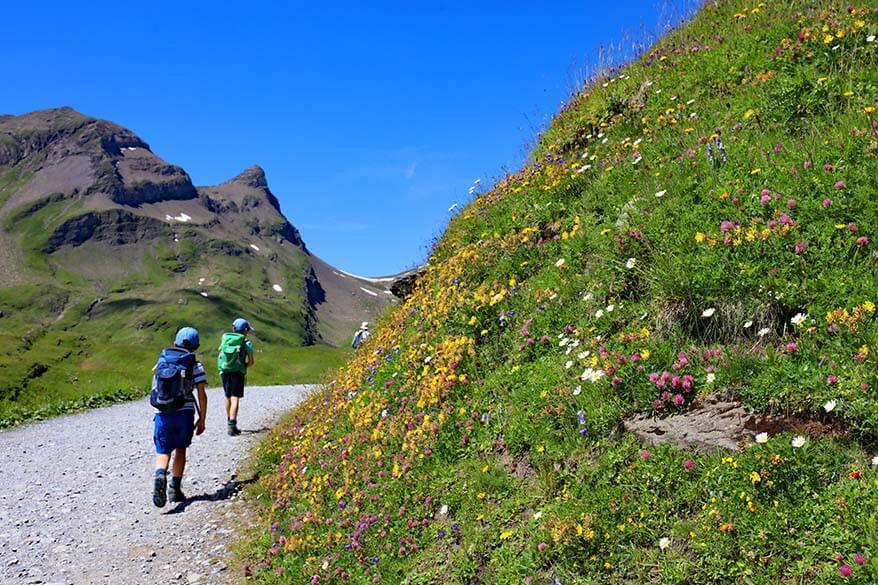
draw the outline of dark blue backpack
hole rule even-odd
[[[193,374],[196,361],[195,354],[184,349],[175,347],[163,349],[159,357],[155,372],[155,381],[150,396],[150,404],[161,412],[173,412],[182,407],[191,391]]]

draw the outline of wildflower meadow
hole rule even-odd
[[[707,2],[688,23],[671,32],[630,64],[592,79],[554,117],[523,168],[488,187],[474,185],[470,204],[457,208],[413,293],[385,316],[368,342],[261,445],[263,521],[248,549],[248,574],[264,583],[878,583],[878,204],[878,6],[863,1]],[[673,444],[646,445],[621,429],[620,422],[637,412],[662,417],[688,413],[710,395],[723,395],[779,422],[734,449],[682,449]]]

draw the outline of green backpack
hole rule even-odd
[[[222,338],[221,344],[219,348],[218,359],[217,364],[219,372],[224,373],[235,372],[246,373],[246,336],[239,333],[225,333]]]

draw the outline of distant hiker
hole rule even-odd
[[[204,432],[207,409],[205,386],[207,379],[205,371],[194,352],[199,346],[199,335],[197,330],[191,327],[183,327],[176,334],[174,345],[162,351],[154,368],[150,402],[155,409],[154,424],[154,442],[156,450],[156,459],[153,486],[153,503],[158,507],[163,507],[169,498],[172,502],[184,502],[186,497],[180,487],[186,464],[186,450],[191,444],[194,433],[199,435]],[[167,483],[167,473],[172,453],[174,457],[171,481]],[[197,388],[197,403],[193,392]]]
[[[367,340],[370,335],[368,322],[362,322],[360,329],[356,332],[352,340],[352,347],[355,349],[359,347],[363,343]]]
[[[237,318],[233,323],[233,332],[224,333],[220,344],[217,364],[221,376],[226,402],[228,434],[233,436],[240,434],[237,424],[237,419],[240,399],[244,396],[245,381],[247,369],[254,365],[253,348],[252,342],[245,337],[253,330],[248,321],[242,318]]]

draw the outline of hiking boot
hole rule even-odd
[[[232,436],[236,436],[241,434],[241,432],[238,428],[237,425],[228,425],[228,435]]]
[[[153,503],[158,508],[164,507],[167,501],[167,495],[166,491],[167,485],[167,479],[166,475],[162,474],[154,477]]]
[[[168,500],[175,503],[187,501],[186,495],[182,491],[181,487],[172,484],[168,486]]]

